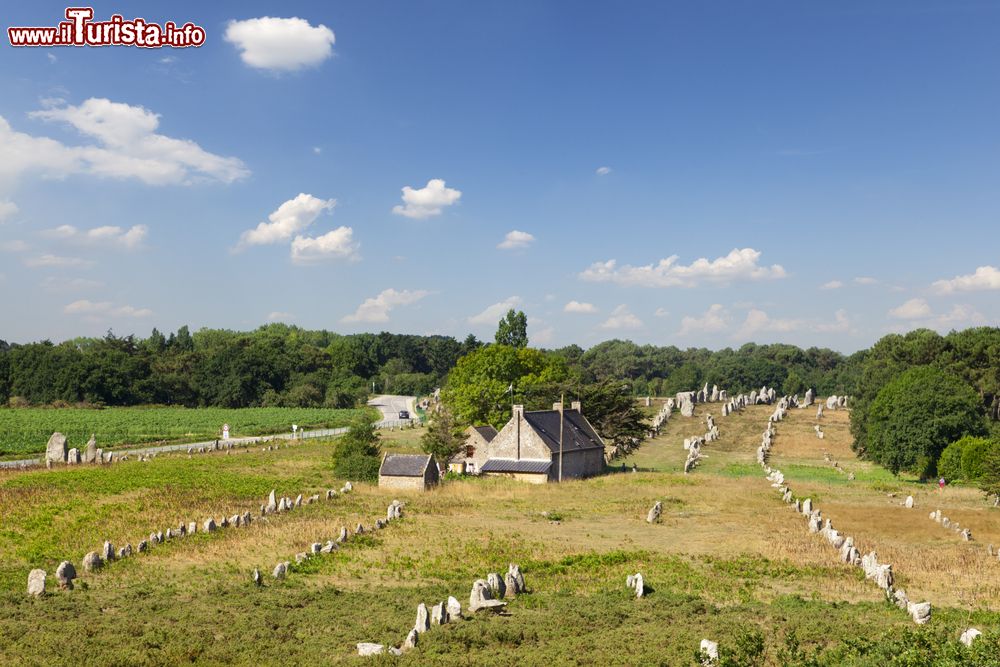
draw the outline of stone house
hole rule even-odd
[[[449,460],[448,465],[449,471],[461,474],[479,474],[483,465],[487,459],[488,445],[498,433],[494,427],[488,425],[484,426],[469,426],[464,433],[466,437],[464,447]]]
[[[431,455],[387,454],[383,456],[379,471],[379,488],[383,488],[424,491],[439,483],[440,477],[438,466]]]
[[[573,402],[569,410],[561,410],[558,403],[550,410],[526,412],[522,405],[514,405],[512,418],[488,444],[487,459],[480,469],[484,475],[503,476],[533,483],[542,483],[560,480],[560,466],[562,479],[575,479],[593,476],[603,472],[605,463],[605,443],[584,415],[579,402]],[[560,457],[560,424],[562,429],[561,462]]]

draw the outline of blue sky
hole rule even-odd
[[[271,320],[345,332],[382,330],[491,338],[499,312],[512,305],[528,312],[532,341],[547,347],[625,337],[643,343],[720,347],[780,341],[854,351],[889,332],[927,326],[941,331],[1000,321],[1000,38],[1000,4],[976,2],[802,2],[605,3],[532,1],[485,4],[464,2],[95,3],[97,21],[116,13],[153,22],[194,22],[208,31],[205,46],[187,49],[89,48],[14,48],[0,39],[0,338],[13,341],[173,329],[181,325],[250,329]],[[2,27],[56,25],[66,5],[38,1],[6,9]]]

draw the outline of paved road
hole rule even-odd
[[[389,395],[379,395],[368,401],[368,405],[377,408],[381,413],[383,418],[379,425],[386,426],[392,426],[406,423],[399,420],[399,412],[406,409],[410,414],[412,419],[416,419],[416,396]]]

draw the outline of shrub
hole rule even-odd
[[[336,441],[334,453],[334,468],[337,476],[349,480],[364,481],[377,481],[381,458],[380,437],[369,414],[362,414],[351,421],[348,431]]]
[[[975,482],[981,479],[985,471],[984,466],[985,461],[990,451],[998,447],[997,442],[984,438],[967,437],[963,439],[968,441],[963,451],[961,460],[963,479],[969,482]]]
[[[964,437],[947,446],[943,451],[938,461],[937,468],[937,473],[950,482],[963,478],[962,463],[962,456],[968,441],[975,438]]]

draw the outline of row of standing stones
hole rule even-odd
[[[876,551],[862,555],[856,547],[853,537],[841,535],[833,526],[829,518],[824,519],[820,510],[814,507],[810,497],[803,500],[795,498],[781,471],[769,465],[770,452],[776,432],[775,424],[783,420],[787,413],[788,404],[784,397],[778,404],[778,408],[770,417],[757,452],[758,463],[764,468],[768,481],[781,495],[784,502],[790,504],[796,512],[808,519],[808,531],[825,537],[832,547],[839,550],[839,557],[842,562],[862,568],[867,579],[872,580],[883,590],[888,600],[909,614],[915,623],[921,625],[929,622],[931,615],[931,602],[914,603],[910,601],[904,590],[895,588],[892,564],[879,563]],[[960,641],[969,646],[981,633],[978,629],[970,628],[961,634]],[[908,496],[904,503],[907,508],[912,508],[914,504],[912,496]],[[846,406],[846,397],[840,397],[837,406]]]
[[[346,527],[341,527],[338,536],[334,539],[327,540],[325,544],[321,542],[312,542],[309,551],[297,553],[295,557],[295,562],[297,566],[316,556],[330,554],[339,549],[339,545],[347,542],[351,535]],[[393,521],[402,518],[403,503],[394,499],[387,509],[385,520],[379,518],[373,523],[372,530],[377,531],[384,529]],[[291,570],[291,561],[279,561],[272,570],[272,578],[283,581]],[[254,569],[252,575],[252,581],[257,586],[264,586],[264,580],[258,568]],[[366,534],[366,528],[360,523],[356,526],[354,534],[359,535]],[[281,511],[282,503],[278,502],[274,511]],[[269,500],[268,506],[272,506],[274,499],[272,491],[272,496]]]
[[[82,561],[82,570],[89,573],[97,572],[116,560],[122,560],[135,554],[148,552],[153,546],[175,539],[196,534],[200,529],[197,521],[181,522],[177,528],[170,527],[163,531],[152,532],[147,539],[140,540],[135,548],[129,543],[116,550],[111,541],[105,541],[100,551],[92,551],[86,554]],[[320,494],[315,494],[306,498],[300,493],[294,501],[288,498],[281,498],[280,502],[276,502],[275,491],[271,490],[268,504],[261,506],[261,517],[271,513],[287,512],[306,504],[311,504],[320,501]],[[249,511],[228,516],[223,516],[217,521],[211,516],[201,524],[200,532],[211,533],[221,529],[232,527],[247,527],[256,520],[253,514]],[[47,571],[40,569],[32,569],[28,576],[27,594],[39,598],[46,593]],[[73,582],[78,576],[74,565],[69,561],[62,561],[55,571],[60,590],[73,590]],[[352,482],[346,482],[339,493],[349,493],[353,488]],[[336,498],[337,492],[331,489],[326,492],[326,499]]]
[[[393,655],[399,655],[417,645],[420,635],[431,630],[433,626],[444,625],[463,617],[461,604],[455,597],[449,596],[447,600],[433,605],[429,611],[425,603],[418,604],[415,623],[400,646],[386,648],[384,644],[369,642],[361,642],[357,644],[358,654],[362,656],[379,655],[387,652]],[[524,577],[519,566],[510,563],[507,572],[502,578],[498,573],[489,573],[485,579],[478,579],[473,583],[469,600],[468,611],[473,614],[480,611],[501,612],[507,605],[503,598],[515,597],[526,592]]]

